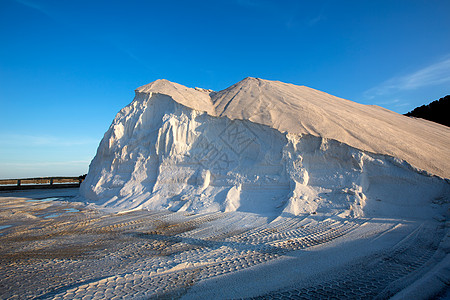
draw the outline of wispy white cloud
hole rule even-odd
[[[450,55],[442,60],[409,74],[392,78],[375,87],[371,88],[363,93],[366,98],[372,99],[378,96],[387,95],[400,91],[412,90],[425,87],[450,83]]]
[[[312,26],[316,25],[320,22],[326,20],[326,16],[322,13],[320,13],[320,14],[313,18],[308,21],[307,24],[308,26]]]
[[[267,7],[269,3],[267,1],[257,0],[236,0],[236,2],[239,6],[250,7],[256,7],[260,8],[263,7]]]
[[[49,11],[44,7],[32,1],[28,0],[12,0],[14,1],[29,8],[33,9],[48,16],[49,17],[53,18],[53,17]]]
[[[30,0],[11,0],[24,6],[43,14],[49,18],[74,32],[79,32],[78,28],[66,20],[65,20],[63,16],[66,16],[62,13],[60,14],[52,12],[42,5]],[[115,39],[107,39],[103,37],[94,35],[92,32],[84,32],[83,35],[88,36],[93,40],[107,45],[114,48],[121,53],[129,57],[129,58],[148,70],[152,69],[141,59],[129,50],[127,50],[126,46],[120,46]],[[246,0],[248,1],[242,0],[243,4],[241,5],[246,5],[250,6],[255,5],[260,5],[258,1]]]
[[[389,98],[383,98],[383,100],[379,101],[375,101],[372,103],[385,107],[389,107],[392,109],[399,109],[403,107],[410,106],[411,106],[411,103],[408,101],[403,100],[396,98],[393,99]]]
[[[294,2],[295,4],[287,11],[287,16],[286,20],[284,24],[287,29],[298,29],[308,27],[313,27],[327,20],[327,9],[328,5],[327,2],[322,3],[319,5],[312,5],[312,7],[305,7],[305,5],[300,2]]]
[[[377,104],[381,105],[392,104],[396,104],[402,101],[399,99],[393,99],[391,100],[385,100],[377,102]]]
[[[402,107],[411,106],[411,103],[409,102],[397,102],[399,103],[394,103],[393,106],[398,108]]]

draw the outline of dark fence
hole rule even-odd
[[[72,188],[79,187],[81,183],[84,179],[84,176],[77,177],[47,177],[33,178],[11,179],[0,179],[0,191],[9,190],[15,190],[38,189],[44,189],[67,188]]]

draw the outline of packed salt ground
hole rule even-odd
[[[335,298],[384,298],[413,299],[428,298],[445,299],[449,297],[448,286],[450,278],[448,252],[450,248],[448,232],[449,222],[442,218],[430,219],[404,218],[368,218],[326,217],[314,215],[268,218],[256,214],[237,212],[219,212],[196,214],[181,212],[139,210],[127,212],[108,212],[80,202],[77,189],[0,193],[0,279],[0,299],[144,299],[153,298],[220,299],[244,298],[248,299],[293,298],[304,299]],[[438,200],[433,205],[437,211],[442,204]]]

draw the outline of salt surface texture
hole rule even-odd
[[[270,216],[303,214],[380,215],[413,216],[427,213],[429,208],[423,204],[436,200],[449,201],[450,185],[446,178],[450,178],[450,128],[422,120],[409,118],[379,107],[362,105],[302,86],[251,78],[247,78],[227,89],[216,93],[209,90],[188,88],[165,80],[158,80],[137,89],[134,101],[119,112],[101,142],[88,174],[81,187],[81,195],[101,205],[123,209],[143,208],[193,212],[240,211]]]

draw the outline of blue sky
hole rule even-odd
[[[221,90],[248,76],[309,86],[359,103],[379,105],[402,114],[418,106],[450,94],[450,1],[291,1],[245,0],[211,1],[90,1],[0,0],[0,178],[67,175],[72,176],[86,173],[100,140],[119,110],[132,101],[135,88],[160,78],[164,78],[191,87],[199,87]]]

